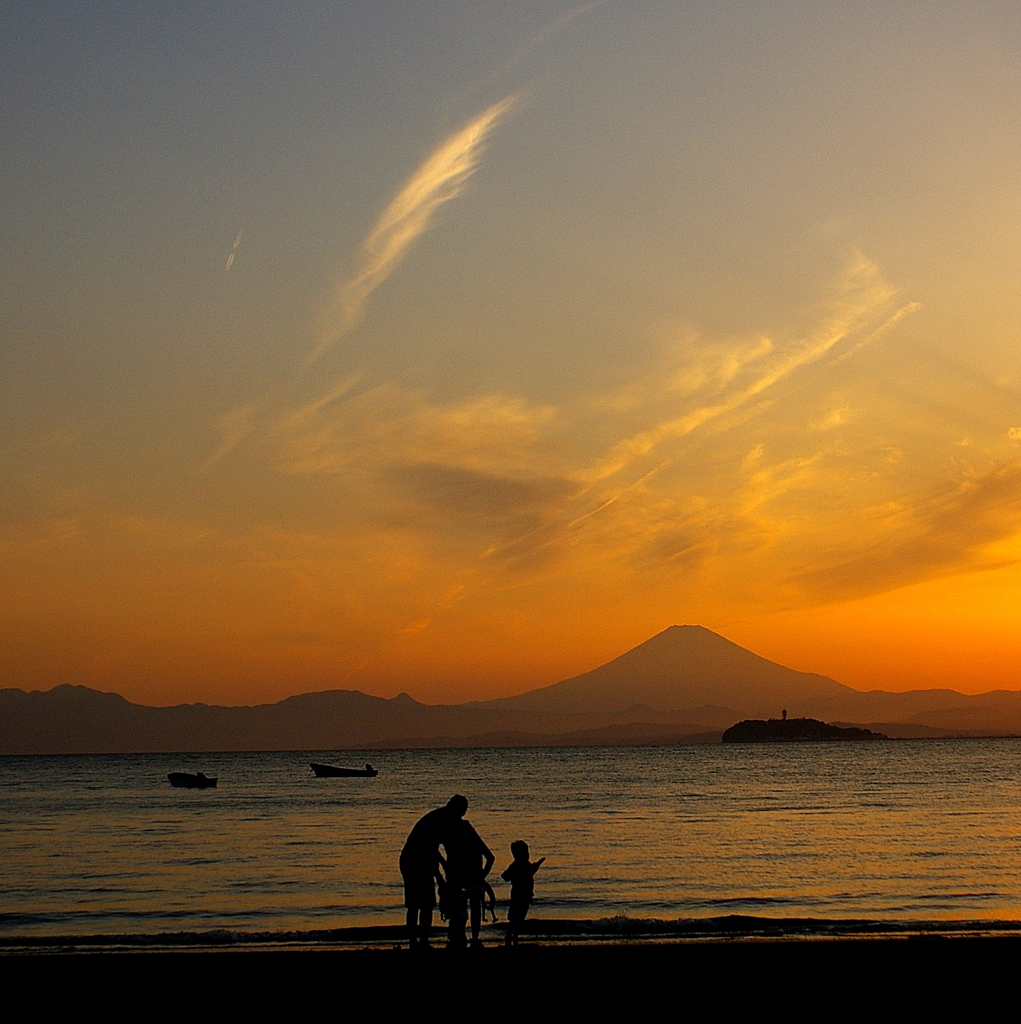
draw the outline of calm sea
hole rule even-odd
[[[404,837],[419,815],[459,791],[470,799],[469,817],[497,855],[496,876],[510,861],[510,841],[523,837],[546,863],[537,877],[535,916],[597,918],[621,915],[674,919],[738,914],[907,920],[1021,918],[1021,740],[635,748],[390,751],[315,755],[298,753],[0,757],[0,935],[122,934],[221,929],[266,932],[402,922],[398,857]],[[357,765],[369,759],[381,770],[376,780],[310,778],[310,759]],[[165,780],[169,770],[200,770],[219,777],[219,789],[203,791],[175,790]]]

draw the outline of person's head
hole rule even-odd
[[[518,840],[511,843],[510,849],[514,860],[528,860],[530,851],[528,845],[525,841]]]
[[[449,799],[446,805],[447,810],[451,812],[455,817],[460,818],[464,816],[468,808],[468,800],[462,795],[456,794]]]

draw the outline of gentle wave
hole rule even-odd
[[[397,857],[405,835],[419,815],[459,791],[470,799],[469,817],[497,855],[497,875],[509,860],[509,842],[523,837],[546,862],[538,876],[534,916],[553,920],[620,916],[685,918],[737,913],[905,921],[1021,918],[1021,740],[760,746],[416,751],[24,757],[0,757],[0,842],[5,868],[0,884],[0,935],[96,934],[124,929],[152,934],[217,926],[284,933],[306,929],[396,924],[403,918]],[[307,761],[327,759],[356,765],[370,759],[382,771],[377,779],[309,779]],[[221,779],[214,791],[174,790],[165,779],[170,770],[202,770]]]

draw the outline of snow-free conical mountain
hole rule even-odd
[[[752,653],[702,626],[673,626],[599,668],[551,686],[506,699],[453,705],[424,705],[403,694],[389,700],[355,691],[325,690],[253,707],[220,707],[198,704],[159,708],[133,704],[119,695],[65,684],[44,692],[0,688],[0,753],[40,753],[375,748],[408,746],[577,745],[616,743],[704,742],[719,738],[719,730],[743,718],[773,717],[786,707],[791,715],[863,725],[891,736],[1021,735],[1021,691],[998,691],[968,696],[952,690],[858,691],[820,675],[795,671]]]
[[[750,652],[703,626],[672,626],[615,659],[591,671],[554,685],[484,705],[509,711],[564,715],[584,711],[639,719],[648,711],[676,715],[678,720],[728,725],[739,719],[778,716],[785,707],[792,717],[808,717],[872,726],[892,736],[964,734],[1013,735],[1021,733],[1021,692],[1004,690],[969,696],[950,689],[913,690],[905,692],[859,691],[825,676],[793,670]]]
[[[778,715],[784,706],[800,714],[827,711],[852,703],[862,694],[825,676],[792,670],[749,651],[704,627],[695,625],[672,626],[597,669],[544,688],[490,704],[502,708],[562,713],[593,712],[621,712],[639,704],[665,713],[711,705],[733,709],[743,715]]]

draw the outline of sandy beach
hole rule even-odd
[[[994,957],[1021,955],[1021,921],[895,922],[733,917],[674,922],[630,919],[531,921],[523,931],[520,946],[504,946],[502,924],[484,929],[482,949],[447,950],[445,928],[434,926],[431,949],[409,951],[402,925],[285,933],[233,933],[226,931],[142,935],[6,938],[0,944],[0,972],[8,979],[23,971],[81,971],[107,978],[171,975],[180,970],[195,978],[208,974],[223,978],[259,977],[266,971],[313,975],[328,966],[331,973],[365,977],[427,973],[440,965],[461,971],[473,964],[484,964],[484,971],[523,970],[530,976],[552,978],[565,971],[608,972],[602,983],[624,971],[631,978],[655,979],[662,972],[738,973],[742,978],[767,977],[774,969],[783,974],[793,969],[838,973],[853,967],[887,975],[924,964],[927,971],[943,961],[960,971],[968,963],[988,962]]]
[[[891,921],[861,919],[784,918],[730,915],[722,917],[670,920],[618,917],[598,919],[535,919],[524,922],[519,950],[576,950],[721,946],[928,942],[937,940],[965,943],[1021,940],[1021,920]],[[408,944],[404,925],[387,925],[279,932],[217,930],[147,934],[102,934],[71,936],[9,936],[0,938],[0,957],[120,955],[219,955],[223,954],[395,952]],[[504,948],[506,921],[485,926],[482,933],[483,952]],[[432,931],[432,952],[446,952],[446,925],[437,919]]]
[[[890,927],[867,923],[765,921],[713,922],[715,928],[614,930],[596,922],[540,922],[518,948],[505,948],[496,929],[488,930],[482,950],[447,951],[438,928],[434,948],[412,952],[400,943],[400,928],[349,929],[338,935],[299,938],[211,935],[101,938],[7,944],[0,954],[0,981],[8,991],[28,988],[44,994],[51,1007],[102,1007],[115,1015],[153,1006],[167,1013],[205,1016],[208,1012],[367,1013],[410,1011],[432,1017],[448,999],[453,1012],[501,1018],[637,1012],[706,1013],[725,1017],[737,1011],[790,1017],[872,1015],[879,1011],[932,1009],[960,1000],[977,1010],[1007,984],[1021,950],[1021,922],[963,922],[927,927]]]

